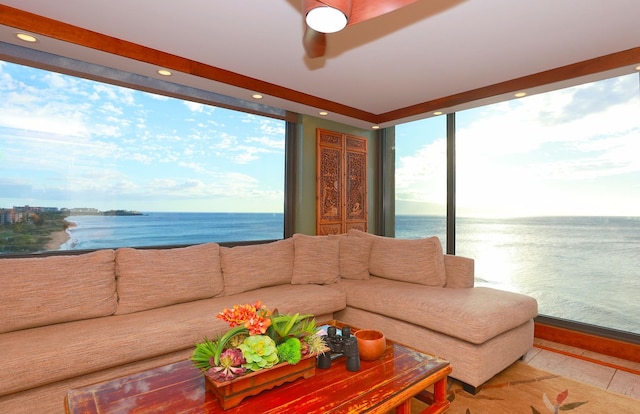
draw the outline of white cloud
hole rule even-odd
[[[205,106],[204,104],[188,101],[183,101],[184,104],[190,111],[200,113],[204,111]]]
[[[285,139],[273,139],[266,137],[249,137],[245,139],[245,142],[250,143],[256,143],[268,148],[273,149],[284,150],[285,144]]]
[[[515,215],[556,214],[561,211],[570,214],[623,211],[622,205],[628,205],[628,193],[623,184],[635,174],[637,180],[640,169],[640,124],[638,113],[638,97],[628,97],[618,82],[615,87],[619,89],[615,98],[609,98],[608,89],[597,85],[587,85],[493,105],[459,113],[456,118],[457,192],[458,209],[478,215]],[[399,199],[417,200],[425,202],[442,203],[444,198],[444,147],[436,141],[407,156],[399,157],[396,175],[396,189]],[[627,89],[637,89],[637,75],[633,85],[628,85]],[[602,197],[602,191],[607,191],[608,197]],[[640,199],[636,196],[635,202],[636,208]]]
[[[446,200],[446,142],[443,137],[419,149],[416,153],[406,156],[400,158],[396,166],[396,194],[399,199],[410,201],[427,201],[439,203],[444,203]]]

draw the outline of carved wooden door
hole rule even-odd
[[[316,190],[316,232],[320,235],[346,233],[351,227],[367,232],[367,142],[365,138],[327,130],[317,129]]]

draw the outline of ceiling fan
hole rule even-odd
[[[302,0],[303,13],[305,17],[305,32],[303,38],[303,44],[308,57],[313,58],[324,56],[326,49],[326,33],[333,33],[341,30],[346,27],[368,20],[393,11],[417,1],[418,0]]]

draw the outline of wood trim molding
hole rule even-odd
[[[631,49],[599,57],[534,74],[445,97],[381,114],[378,122],[382,123],[456,106],[479,100],[564,81],[576,78],[595,74],[640,63],[640,47]]]
[[[113,54],[238,87],[262,92],[283,99],[319,108],[375,124],[380,124],[420,115],[444,108],[448,108],[525,89],[542,86],[640,63],[640,47],[635,48],[583,61],[546,71],[421,103],[380,114],[375,114],[297,91],[281,86],[143,46],[75,26],[4,5],[0,5],[0,23],[12,27],[97,50]]]
[[[575,347],[582,349],[599,353],[634,362],[640,362],[640,345],[586,333],[545,324],[535,321],[534,336],[537,338]]]
[[[155,65],[168,69],[242,88],[256,91],[287,100],[324,109],[336,113],[370,122],[375,124],[378,117],[374,114],[271,83],[154,49],[38,15],[0,4],[0,24],[96,50]]]

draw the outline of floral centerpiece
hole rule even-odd
[[[216,316],[230,325],[230,329],[215,340],[204,338],[202,342],[197,344],[191,358],[196,367],[203,371],[206,376],[218,382],[229,381],[248,373],[270,368],[282,361],[294,365],[304,358],[322,353],[326,350],[326,344],[317,327],[313,315],[307,314],[281,314],[276,310],[271,311],[258,301],[254,304],[236,305],[231,309],[225,309]]]

